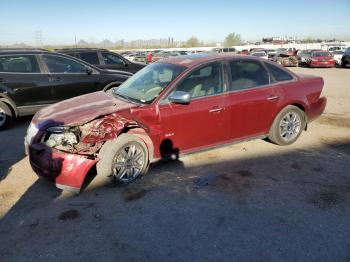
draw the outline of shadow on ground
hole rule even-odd
[[[14,120],[13,124],[7,129],[0,132],[1,139],[0,148],[0,181],[6,178],[6,177],[11,171],[11,167],[16,163],[23,158],[25,154],[24,151],[24,138],[26,133],[27,127],[30,123],[31,119],[31,116],[27,117],[22,117],[18,119]],[[5,139],[7,141],[11,141],[11,143],[4,143]],[[10,146],[7,145],[10,144]]]
[[[346,142],[326,142],[322,148],[308,148],[252,158],[220,160],[220,155],[208,164],[187,166],[180,160],[165,162],[152,166],[147,176],[128,186],[118,187],[105,186],[89,190],[80,195],[63,194],[46,181],[37,180],[0,221],[0,252],[5,261],[16,260],[55,261],[85,259],[99,262],[102,256],[108,261],[293,261],[347,261],[350,257],[350,177],[348,172],[350,168],[350,144]]]

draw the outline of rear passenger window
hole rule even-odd
[[[91,64],[100,64],[99,61],[97,52],[91,52],[87,53],[80,53],[80,58],[85,61]]]
[[[230,62],[231,72],[231,90],[243,90],[253,88],[258,86],[267,85],[269,84],[269,77],[268,73],[259,61],[249,60],[236,60]]]
[[[23,73],[39,73],[40,71],[37,61],[34,55],[15,55],[11,56],[4,56],[0,57],[0,72],[4,72]]]
[[[51,73],[86,73],[86,66],[75,61],[64,57],[59,56],[47,55],[43,55],[42,57],[48,68]]]
[[[286,81],[291,80],[294,78],[289,73],[278,67],[269,63],[265,63],[266,66],[276,80],[276,81],[280,82],[281,81]]]

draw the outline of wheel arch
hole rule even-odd
[[[122,81],[116,81],[106,84],[104,88],[103,87],[103,91],[107,91],[109,89],[113,87],[117,87],[123,83]]]
[[[18,111],[15,104],[12,100],[13,99],[11,99],[3,94],[0,93],[0,101],[6,103],[10,108],[14,116],[17,117],[18,115]]]
[[[274,121],[281,111],[283,110],[288,106],[294,106],[298,108],[302,111],[303,111],[305,126],[303,129],[306,131],[307,129],[307,116],[305,104],[299,101],[298,101],[290,103],[286,104],[285,104],[278,109],[280,110],[276,110],[276,111],[270,122],[268,131],[270,130],[272,126]]]
[[[154,158],[154,144],[152,140],[145,130],[143,128],[139,127],[135,127],[133,128],[124,130],[122,133],[133,135],[141,139],[145,144],[148,150],[149,156],[149,162],[153,162],[152,161]]]

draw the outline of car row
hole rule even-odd
[[[118,86],[133,74],[121,71],[102,69],[94,66],[84,61],[62,53],[49,52],[46,50],[11,50],[7,49],[0,51],[0,130],[6,128],[13,118],[18,116],[31,115],[46,106],[69,98],[101,90],[107,90]]]
[[[35,115],[28,129],[25,141],[26,148],[32,168],[40,176],[53,181],[60,188],[79,191],[90,169],[96,167],[98,177],[109,179],[117,183],[129,183],[146,173],[150,164],[160,159],[177,158],[183,154],[254,138],[266,138],[279,145],[289,145],[296,141],[308,124],[323,113],[327,101],[321,94],[324,82],[321,77],[298,75],[270,61],[251,56],[226,54],[199,54],[201,55],[178,56],[160,60],[145,67],[111,92],[97,92],[66,100],[44,108]]]

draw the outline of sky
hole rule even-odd
[[[247,0],[200,0],[195,1],[175,0],[170,1],[162,0],[131,0],[127,1],[107,0],[92,1],[87,0],[0,0],[0,44],[4,45],[23,42],[32,45],[36,43],[36,32],[40,32],[43,44],[74,44],[75,38],[93,42],[99,42],[105,39],[115,41],[122,39],[127,41],[141,39],[156,39],[172,37],[178,41],[185,41],[193,35],[206,42],[221,42],[231,32],[239,33],[245,41],[259,40],[263,37],[282,36],[296,36],[301,39],[306,37],[331,38],[350,40],[350,0],[287,0],[273,0],[269,1]]]

